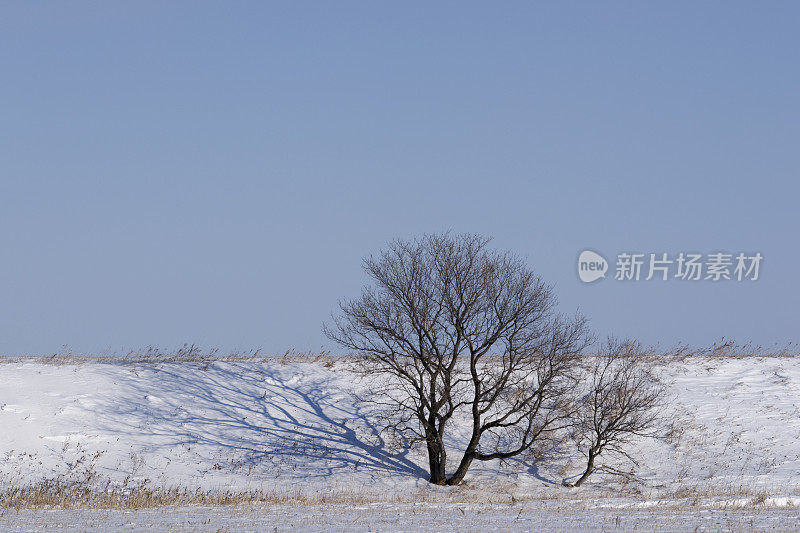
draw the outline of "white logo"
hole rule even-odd
[[[743,252],[734,253],[726,252],[717,252],[705,254],[685,251],[676,254],[664,252],[655,253],[622,252],[617,254],[615,268],[612,272],[614,280],[625,282],[631,281],[650,280],[666,281],[670,280],[693,281],[709,280],[713,282],[733,281],[737,282],[758,281],[764,256],[759,252],[750,254]],[[604,277],[610,266],[603,256],[591,250],[584,250],[578,256],[578,272],[580,280],[585,283],[590,283]]]
[[[605,274],[608,269],[608,262],[600,255],[590,250],[586,250],[580,253],[578,260],[578,273],[582,282],[589,283],[605,277]]]

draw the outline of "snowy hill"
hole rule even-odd
[[[712,506],[746,505],[795,506],[800,500],[800,358],[689,359],[667,365],[675,429],[667,439],[638,441],[633,455],[639,460],[636,480],[596,473],[582,489],[561,487],[562,479],[581,473],[579,456],[545,458],[537,463],[495,461],[474,466],[462,488],[431,487],[426,481],[425,456],[416,450],[399,454],[382,438],[369,415],[369,407],[355,398],[365,385],[347,370],[347,363],[331,361],[248,361],[134,364],[92,362],[52,364],[30,360],[0,363],[0,477],[3,490],[49,480],[123,486],[180,487],[192,490],[261,491],[309,500],[348,501],[430,501],[452,499],[496,502],[563,498],[617,506],[666,505],[689,501]]]

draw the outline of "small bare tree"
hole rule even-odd
[[[629,341],[621,342],[610,339],[603,354],[598,355],[589,370],[588,389],[579,408],[575,433],[576,441],[587,461],[585,470],[572,486],[579,486],[594,472],[600,470],[617,474],[623,473],[609,466],[597,464],[598,457],[602,454],[622,456],[636,463],[625,447],[636,437],[655,437],[665,396],[665,388],[649,367],[652,362],[647,360],[646,353],[638,343]]]
[[[535,442],[570,424],[569,396],[574,387],[581,354],[590,341],[585,320],[579,316],[569,318],[556,314],[553,291],[514,254],[488,250],[488,239],[475,235],[443,235],[428,235],[413,241],[395,241],[377,257],[369,256],[362,265],[372,284],[364,288],[359,298],[340,302],[340,312],[324,330],[328,337],[355,353],[360,371],[374,379],[376,394],[393,408],[394,420],[389,426],[412,442],[421,440],[427,448],[431,483],[453,485],[462,481],[472,462],[508,458],[527,452]],[[455,472],[448,476],[446,433],[454,417],[470,428],[469,439],[461,451]]]

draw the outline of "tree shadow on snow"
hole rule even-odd
[[[369,405],[363,406],[322,375],[291,375],[292,368],[278,364],[228,363],[144,365],[130,367],[131,381],[118,389],[105,407],[96,411],[103,429],[141,444],[148,453],[173,454],[184,448],[220,470],[234,464],[238,468],[277,473],[289,470],[295,475],[312,478],[332,476],[336,473],[364,472],[426,478],[428,474],[408,457],[408,449],[396,453],[389,447],[369,415]]]

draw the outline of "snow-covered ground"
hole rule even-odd
[[[247,530],[246,520],[283,516],[276,524],[288,527],[289,515],[303,527],[302,517],[330,516],[332,522],[305,522],[342,528],[352,521],[379,526],[402,511],[409,521],[396,524],[401,530],[430,514],[443,513],[457,522],[471,511],[489,519],[486,526],[536,529],[538,522],[521,523],[528,516],[554,513],[570,523],[595,517],[586,527],[635,527],[634,519],[668,529],[683,515],[692,519],[685,522],[715,528],[713,520],[739,520],[745,528],[748,519],[776,520],[780,528],[797,528],[800,499],[800,358],[691,358],[666,365],[675,429],[667,439],[637,441],[632,452],[639,461],[636,480],[596,473],[580,490],[563,487],[561,481],[581,473],[581,458],[575,453],[544,459],[538,463],[513,461],[476,464],[463,487],[431,487],[425,479],[425,457],[417,450],[399,454],[380,435],[367,406],[355,398],[365,385],[347,371],[345,362],[297,361],[134,364],[85,363],[57,365],[30,360],[0,363],[0,489],[28,486],[44,480],[89,481],[97,485],[172,487],[218,491],[255,491],[291,497],[304,505],[275,504],[266,508],[189,508],[168,514],[189,519],[172,525],[191,528],[193,517],[235,517],[233,528]],[[77,511],[3,511],[0,529],[50,517],[68,527]],[[94,511],[78,515],[101,524],[145,524],[153,511]],[[308,503],[329,502],[319,508]]]
[[[0,512],[0,530],[9,532],[38,530],[46,525],[59,531],[294,531],[400,531],[413,532],[426,531],[457,532],[486,531],[688,531],[795,531],[800,529],[800,517],[795,510],[619,510],[615,512],[557,507],[526,502],[513,504],[375,504],[355,506],[349,505],[285,505],[233,507],[200,507],[135,510],[63,511],[34,509]]]

